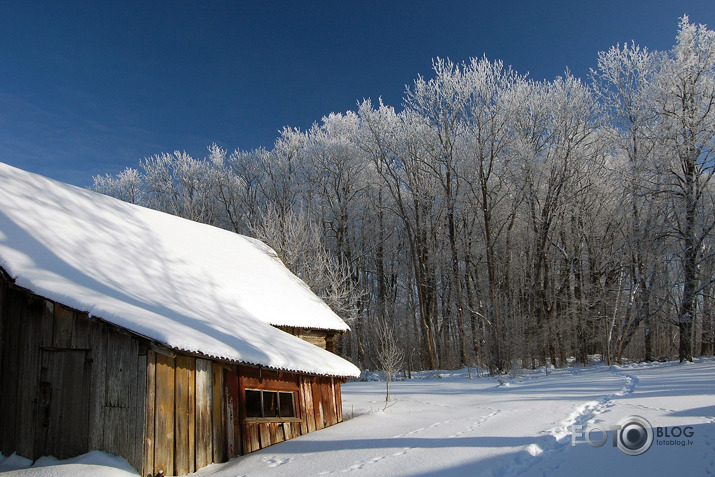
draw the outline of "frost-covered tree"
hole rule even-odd
[[[227,151],[214,143],[208,149],[209,153],[208,160],[210,164],[210,181],[214,186],[215,199],[217,203],[217,214],[216,225],[240,233],[246,231],[246,219],[243,211],[241,198],[248,186],[245,180],[232,169],[234,155],[227,157]]]
[[[627,205],[627,212],[624,216],[626,230],[624,244],[626,254],[623,272],[629,282],[628,297],[618,328],[609,330],[609,359],[619,359],[642,323],[644,330],[645,359],[652,360],[651,325],[655,308],[653,286],[656,281],[658,255],[663,252],[663,229],[661,208],[658,191],[660,187],[659,180],[654,170],[654,161],[659,152],[660,141],[657,134],[659,118],[654,102],[655,82],[662,56],[633,44],[618,45],[598,54],[598,69],[591,72],[595,92],[603,104],[608,126],[605,139],[613,146],[614,159],[611,165],[620,174],[622,202]]]
[[[127,168],[115,177],[108,174],[94,176],[92,189],[100,193],[114,197],[133,204],[139,204],[143,203],[144,191],[142,178],[138,170],[133,168]]]
[[[490,354],[489,368],[495,371],[508,369],[505,345],[511,345],[502,338],[509,331],[505,320],[511,313],[508,290],[498,284],[508,277],[509,270],[508,255],[499,253],[499,244],[506,242],[515,218],[515,195],[519,195],[510,177],[513,164],[519,157],[515,155],[513,127],[515,116],[521,113],[517,88],[525,80],[500,61],[491,62],[483,58],[472,60],[465,68],[467,95],[465,109],[465,132],[463,146],[465,158],[465,164],[462,172],[463,180],[467,185],[468,206],[480,226],[486,273],[486,291],[482,312],[488,321]]]
[[[446,367],[477,363],[498,374],[516,366],[562,365],[572,358],[585,363],[595,354],[615,360],[628,357],[653,357],[676,353],[672,338],[679,336],[681,359],[715,348],[715,315],[712,300],[715,243],[711,231],[715,221],[713,162],[715,82],[712,32],[683,18],[675,47],[668,53],[652,53],[631,43],[600,53],[589,85],[568,73],[551,81],[532,81],[499,62],[480,58],[457,64],[447,59],[434,59],[432,75],[417,78],[406,91],[402,110],[368,100],[359,101],[357,111],[328,114],[307,130],[284,127],[272,148],[229,152],[213,143],[201,160],[180,152],[152,156],[116,176],[95,176],[95,189],[123,199],[261,238],[270,244],[289,267],[352,324],[353,331],[341,344],[341,352],[365,367],[380,366],[385,326],[398,338],[407,369]]]
[[[456,316],[459,344],[460,365],[468,365],[466,332],[464,317],[465,307],[460,279],[459,265],[460,261],[457,242],[458,211],[462,169],[458,152],[458,143],[463,132],[465,108],[471,85],[466,83],[466,66],[455,64],[449,60],[437,58],[433,63],[434,77],[428,80],[420,76],[406,92],[405,104],[408,109],[424,119],[431,133],[424,138],[426,153],[424,167],[425,173],[432,175],[440,188],[437,192],[444,206],[446,237],[448,241],[448,258],[450,265],[445,268],[449,276],[445,283],[445,292],[448,296],[442,310],[444,322],[450,323],[452,315]],[[450,326],[441,326],[443,331],[449,330]]]
[[[335,251],[341,255],[349,265],[353,259],[354,238],[350,232],[358,227],[360,215],[353,212],[360,210],[360,202],[367,187],[366,178],[366,159],[355,143],[359,120],[355,113],[351,112],[345,114],[331,114],[323,118],[321,124],[315,124],[306,134],[305,154],[306,179],[311,193],[311,206],[317,208],[313,211],[319,214],[330,240],[334,240]]]
[[[353,285],[348,268],[325,248],[321,229],[304,212],[281,215],[274,207],[268,207],[250,230],[252,235],[270,245],[284,264],[307,284],[315,292],[338,314],[352,326],[358,317],[357,303],[362,293]]]
[[[703,247],[715,224],[715,220],[708,205],[712,202],[711,189],[707,186],[713,177],[715,156],[715,32],[702,25],[691,24],[685,15],[680,22],[677,41],[658,75],[658,90],[656,98],[663,125],[663,137],[666,142],[667,154],[665,158],[666,187],[673,199],[674,232],[680,244],[678,253],[681,263],[682,289],[677,322],[679,330],[679,360],[693,361],[692,335],[696,311],[696,301],[703,288],[700,266],[703,259]]]
[[[403,366],[404,353],[395,332],[395,329],[385,319],[378,319],[376,323],[377,346],[376,353],[377,360],[381,369],[385,372],[386,378],[386,384],[385,407],[388,403],[390,398],[390,386],[394,376]]]
[[[205,223],[213,224],[216,217],[215,186],[211,172],[211,166],[208,161],[193,158],[188,153],[176,150],[173,154],[163,153],[144,159],[141,164],[146,192],[146,202],[149,207],[192,220]]]

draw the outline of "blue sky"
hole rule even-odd
[[[612,0],[526,1],[292,1],[97,1],[34,1],[0,2],[0,161],[77,185],[90,185],[94,174],[118,172],[153,154],[181,149],[202,158],[213,141],[230,150],[270,147],[284,125],[305,129],[326,114],[356,109],[357,100],[381,97],[399,110],[405,88],[420,74],[429,77],[432,59],[438,56],[460,61],[483,56],[500,60],[535,79],[554,79],[568,67],[574,75],[585,78],[599,51],[630,40],[654,50],[667,50],[674,44],[679,16],[687,12],[691,20],[715,28],[715,1]]]

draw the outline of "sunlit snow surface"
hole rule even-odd
[[[286,269],[270,248],[257,240],[134,205],[0,164],[0,265],[19,285],[45,297],[90,314],[177,349],[200,353],[210,356],[281,369],[340,376],[353,376],[360,372],[351,363],[274,328],[267,324],[345,330],[347,325],[301,281]]]
[[[290,441],[200,472],[221,477],[240,475],[262,476],[343,474],[373,476],[445,475],[475,476],[674,475],[712,475],[715,471],[715,360],[706,360],[693,364],[670,363],[624,367],[598,366],[557,370],[547,376],[544,371],[524,372],[522,376],[508,380],[509,387],[492,378],[468,378],[466,371],[438,373],[441,378],[396,382],[391,391],[395,398],[383,412],[385,382],[349,383],[343,387],[344,415],[354,417],[340,425]],[[612,445],[610,430],[607,444],[593,448],[580,437],[572,448],[570,426],[574,424],[610,426],[629,415],[643,416],[653,427],[692,426],[692,445],[684,447],[653,444],[647,452],[639,456],[628,456]]]
[[[415,379],[393,383],[393,398],[385,409],[384,382],[356,382],[343,385],[344,423],[285,442],[199,471],[197,475],[219,477],[250,476],[303,476],[326,475],[387,476],[441,475],[450,476],[598,476],[632,475],[655,476],[702,476],[715,474],[715,360],[709,359],[690,364],[667,363],[616,367],[596,366],[555,370],[547,376],[543,370],[523,372],[520,377],[500,379],[485,377],[468,379],[466,371],[419,373]],[[612,431],[603,447],[592,447],[581,437],[573,447],[570,426],[575,425],[608,427],[631,415],[643,416],[653,427],[689,429],[693,437],[675,439],[689,445],[666,445],[657,441],[641,456],[627,456],[611,444]],[[44,475],[29,469],[15,473],[24,476]],[[54,476],[86,475],[74,469]],[[598,434],[592,434],[592,441],[600,440]]]

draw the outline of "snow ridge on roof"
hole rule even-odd
[[[259,241],[224,230],[130,204],[87,190],[65,184],[0,163],[0,265],[19,285],[47,298],[98,317],[173,348],[228,360],[291,371],[339,376],[357,376],[360,370],[346,360],[275,328],[269,324],[339,330],[349,330],[348,326],[298,278],[288,271],[268,246]]]

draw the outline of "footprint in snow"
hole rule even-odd
[[[292,458],[282,458],[275,456],[269,456],[271,457],[266,457],[262,458],[262,461],[269,467],[278,467],[278,466],[286,464],[292,461]]]
[[[535,457],[543,453],[543,451],[539,445],[533,443],[526,447],[527,452],[532,456]]]

